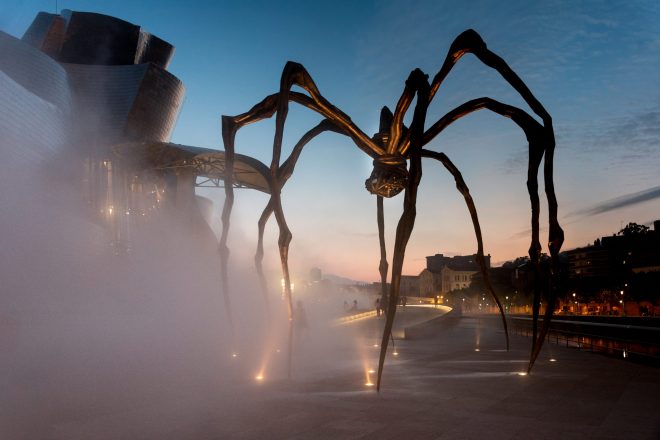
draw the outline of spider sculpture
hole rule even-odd
[[[427,75],[417,68],[410,73],[393,114],[386,108],[382,109],[379,133],[370,138],[353,123],[350,118],[321,95],[310,75],[302,65],[292,62],[287,63],[282,74],[279,92],[267,97],[247,112],[234,117],[222,116],[222,134],[226,152],[225,175],[225,203],[222,215],[223,226],[220,247],[223,274],[225,278],[228,254],[227,241],[230,215],[233,204],[233,180],[234,142],[236,133],[242,126],[277,115],[269,180],[271,197],[259,220],[259,241],[255,261],[264,289],[265,281],[261,267],[263,255],[263,231],[268,218],[274,213],[280,232],[278,242],[290,323],[294,320],[288,264],[288,251],[292,235],[286,223],[281,202],[281,189],[291,175],[303,147],[318,134],[330,130],[349,136],[360,149],[373,158],[373,171],[365,183],[367,190],[377,196],[377,214],[381,255],[379,270],[383,287],[382,298],[387,310],[379,359],[377,389],[380,389],[383,367],[399,298],[399,289],[406,246],[412,232],[416,215],[416,199],[422,173],[422,157],[438,160],[454,176],[458,190],[463,194],[472,219],[478,244],[477,257],[485,282],[500,310],[508,347],[508,334],[502,306],[490,283],[485,264],[481,234],[476,210],[467,186],[458,170],[445,154],[423,148],[453,122],[477,110],[486,109],[511,119],[524,131],[529,144],[529,155],[527,184],[532,210],[532,234],[529,255],[535,271],[533,306],[533,341],[528,367],[530,371],[539,353],[551,319],[557,295],[556,276],[559,272],[559,252],[565,237],[557,219],[557,205],[553,180],[553,161],[555,142],[551,117],[525,84],[503,59],[489,50],[475,30],[466,30],[454,40],[441,68],[430,84]],[[426,129],[427,109],[443,81],[460,58],[467,53],[472,53],[486,65],[496,70],[521,96],[543,123],[540,123],[523,110],[486,97],[472,100],[456,107]],[[295,146],[289,158],[280,164],[284,125],[290,100],[319,113],[326,119],[306,133]],[[404,191],[403,211],[397,226],[393,256],[390,290],[384,291],[388,268],[384,242],[383,197],[392,197]],[[544,179],[549,215],[548,247],[552,262],[549,282],[542,282],[540,261],[538,171],[544,158]],[[541,330],[537,326],[542,292],[548,300]],[[404,125],[403,120],[415,97],[416,102],[410,127]],[[291,344],[292,324],[289,328],[289,372],[291,361]],[[290,90],[295,85],[301,87],[307,94]]]

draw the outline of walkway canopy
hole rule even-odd
[[[191,169],[196,176],[196,187],[220,187],[224,185],[225,159],[225,151],[189,146],[165,142],[132,142],[116,145],[113,149],[116,155],[134,165],[148,169],[161,170],[183,168]],[[234,170],[234,187],[254,189],[269,194],[270,190],[269,182],[270,170],[267,166],[258,160],[251,157],[235,153]]]

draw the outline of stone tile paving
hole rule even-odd
[[[371,347],[372,339],[361,339],[361,356],[351,343],[333,353],[334,360],[324,360],[321,348],[309,343],[307,353],[299,353],[295,360],[297,373],[292,381],[280,379],[257,384],[246,380],[246,369],[238,368],[228,376],[232,380],[219,383],[207,382],[178,395],[167,394],[157,403],[121,412],[110,412],[68,422],[59,421],[41,438],[54,439],[232,439],[521,439],[660,439],[660,371],[651,367],[568,348],[546,345],[531,376],[522,376],[530,348],[529,338],[512,336],[512,350],[505,352],[503,334],[492,319],[462,317],[455,326],[428,340],[397,341],[400,357],[389,356],[381,392],[364,386],[364,366],[375,362],[378,350]],[[375,319],[362,324],[364,333],[373,336],[381,323]]]

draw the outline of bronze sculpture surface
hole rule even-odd
[[[380,389],[383,367],[399,298],[399,289],[405,250],[415,222],[417,190],[422,178],[422,157],[438,160],[454,176],[457,188],[464,197],[472,219],[478,244],[477,257],[486,285],[499,307],[508,345],[508,333],[502,305],[490,283],[484,259],[482,239],[476,208],[461,174],[445,154],[423,148],[453,122],[477,110],[486,109],[511,119],[523,130],[529,143],[529,154],[527,186],[532,208],[532,234],[529,255],[535,271],[533,310],[533,341],[528,370],[532,367],[539,353],[551,319],[556,297],[556,282],[542,283],[540,262],[538,173],[541,162],[544,158],[544,179],[549,215],[548,249],[552,260],[552,275],[559,273],[559,253],[564,237],[557,219],[557,205],[553,180],[553,160],[555,141],[551,117],[525,84],[503,59],[489,50],[479,35],[474,30],[466,30],[454,40],[441,68],[430,83],[427,75],[417,68],[411,72],[393,113],[385,107],[381,110],[380,130],[371,138],[356,126],[349,117],[323,97],[309,74],[301,64],[288,61],[282,73],[279,92],[268,96],[247,112],[233,117],[222,116],[222,132],[225,149],[225,204],[222,215],[223,227],[220,245],[224,278],[229,253],[227,242],[230,215],[233,203],[233,172],[236,133],[243,126],[276,115],[276,124],[269,180],[271,197],[259,221],[259,242],[255,260],[264,289],[265,283],[261,266],[263,255],[263,232],[266,221],[274,213],[280,232],[278,242],[290,323],[295,319],[292,305],[290,275],[288,265],[288,251],[292,236],[282,211],[281,190],[292,173],[303,147],[318,134],[330,130],[349,136],[357,147],[373,158],[374,169],[365,183],[367,190],[377,196],[377,215],[381,256],[379,269],[383,288],[382,303],[387,305],[386,321],[382,337],[376,389]],[[450,111],[426,129],[427,109],[443,81],[460,58],[467,53],[472,53],[486,65],[496,70],[521,96],[543,123],[540,123],[523,110],[486,97],[471,100]],[[293,101],[318,113],[326,119],[304,135],[284,162],[280,164],[284,124],[287,116],[289,101]],[[397,225],[389,295],[385,290],[388,267],[385,249],[383,211],[383,197],[392,197],[404,191],[403,212]],[[548,300],[542,330],[537,329],[542,291]],[[416,102],[410,127],[404,125],[403,120],[415,97]],[[290,372],[292,324],[289,328],[289,368]],[[290,90],[294,85],[303,88],[307,94]]]

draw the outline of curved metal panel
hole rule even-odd
[[[198,178],[206,178],[208,182],[201,182],[200,186],[220,186],[224,178],[225,166],[225,152],[211,149],[188,146],[165,142],[132,142],[116,145],[113,149],[115,154],[139,167],[158,169],[192,168]],[[249,188],[270,194],[271,190],[269,181],[270,171],[266,165],[256,159],[244,155],[236,154],[233,172],[235,186]]]

